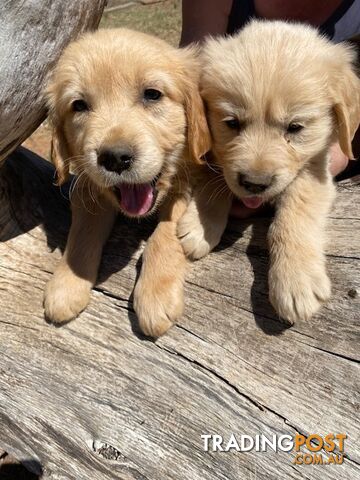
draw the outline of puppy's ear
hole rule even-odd
[[[61,117],[61,95],[60,82],[57,80],[56,69],[50,78],[45,93],[45,100],[48,106],[49,120],[52,126],[51,156],[51,160],[56,169],[57,177],[57,185],[61,185],[69,178],[69,164],[67,159],[69,158],[69,151],[65,135],[63,129]]]
[[[188,130],[187,134],[190,153],[196,163],[201,163],[203,157],[211,148],[211,138],[209,128],[207,122],[204,103],[200,95],[199,90],[197,85],[193,85],[189,92],[186,93],[185,98],[185,105],[187,118]]]
[[[67,144],[64,133],[61,127],[53,127],[53,132],[51,144],[51,160],[55,167],[57,175],[57,185],[60,186],[68,180],[69,174],[69,164],[67,160],[69,157]]]
[[[348,46],[342,45],[336,45],[341,54],[341,64],[337,68],[336,76],[333,76],[330,87],[332,91],[334,110],[337,121],[337,130],[339,143],[342,150],[350,159],[354,159],[351,143],[359,126],[360,120],[360,80],[356,74],[355,69],[352,64],[355,60],[353,51]]]
[[[200,94],[200,67],[197,60],[197,51],[193,46],[192,48],[183,49],[187,56],[187,68],[184,94],[185,102],[185,108],[187,119],[187,136],[190,154],[196,163],[202,163],[202,158],[211,148],[211,136],[206,117],[205,106]]]

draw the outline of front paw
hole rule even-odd
[[[134,291],[134,308],[137,315],[140,328],[143,333],[147,336],[155,338],[159,337],[165,333],[175,322],[182,315],[184,307],[184,289],[183,284],[180,280],[174,279],[164,279],[164,281],[157,281],[155,284],[153,278],[148,281],[140,276]]]
[[[179,219],[177,226],[177,235],[180,241],[186,256],[191,259],[196,260],[205,256],[219,243],[223,232],[223,226],[218,228],[215,221],[213,224],[201,220],[195,201],[192,200],[183,216]]]
[[[60,324],[65,323],[77,317],[81,311],[85,309],[89,302],[90,297],[91,285],[88,281],[78,278],[70,272],[69,274],[59,274],[55,273],[46,286],[44,298],[44,302],[45,316],[47,320],[55,324]]]
[[[280,263],[271,267],[269,274],[269,295],[271,303],[281,318],[292,324],[300,320],[309,320],[330,297],[331,293],[331,284],[326,272],[323,259],[307,264],[302,264]]]

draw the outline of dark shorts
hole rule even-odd
[[[319,31],[336,43],[346,40],[360,33],[360,0],[344,0],[340,5],[325,23],[319,27]],[[252,18],[259,18],[256,13],[253,0],[233,0],[233,4],[229,20],[228,29],[228,33],[234,33],[240,29]]]

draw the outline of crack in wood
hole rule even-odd
[[[190,363],[211,374],[223,383],[227,385],[234,391],[242,397],[243,397],[260,410],[262,411],[266,410],[266,407],[239,390],[239,389],[225,378],[220,375],[214,370],[209,367],[205,366],[201,363],[195,360],[189,358],[185,355],[179,352],[166,347],[155,343],[158,347],[173,355],[175,355]]]
[[[35,162],[21,153],[12,158],[11,208],[17,213],[16,218],[8,215],[7,192],[1,194],[4,182],[0,172],[0,221],[2,229],[0,289],[6,286],[1,292],[0,350],[2,363],[0,375],[0,437],[4,447],[32,458],[39,457],[44,465],[45,478],[109,480],[137,480],[143,468],[148,479],[201,480],[289,479],[306,478],[329,480],[333,474],[329,469],[311,471],[291,466],[289,457],[280,455],[269,460],[260,455],[205,455],[199,443],[199,433],[208,427],[218,433],[230,426],[251,434],[255,428],[268,433],[289,430],[291,434],[338,428],[349,434],[347,461],[336,473],[339,480],[357,477],[359,466],[355,442],[359,435],[356,406],[353,398],[356,394],[356,362],[349,360],[357,357],[356,333],[358,300],[349,298],[349,288],[358,288],[359,263],[356,236],[359,222],[346,219],[346,214],[357,215],[359,190],[353,187],[339,196],[335,206],[336,215],[344,214],[344,222],[332,222],[336,229],[328,260],[329,270],[334,279],[334,298],[311,323],[302,322],[279,335],[256,322],[260,316],[266,324],[279,324],[271,315],[266,292],[266,250],[258,247],[247,248],[254,236],[248,231],[239,241],[239,232],[226,233],[221,249],[193,266],[188,284],[185,317],[167,336],[155,342],[147,341],[133,333],[130,323],[134,314],[131,298],[141,247],[152,227],[133,225],[120,218],[104,251],[100,280],[89,306],[77,320],[62,329],[51,329],[44,321],[40,293],[64,245],[69,221],[69,205],[61,201],[58,191],[51,187],[53,168],[39,160]],[[114,448],[133,463],[135,469],[131,472],[118,462],[95,455],[90,444],[95,437]],[[264,219],[255,219],[253,224],[264,246]],[[340,255],[349,252],[353,259]]]
[[[271,413],[275,416],[280,419],[288,426],[293,429],[295,434],[300,434],[307,438],[310,434],[292,424],[288,419],[267,405],[262,404],[259,402],[253,399],[248,395],[241,391],[238,387],[234,385],[225,378],[212,369],[195,360],[189,358],[185,355],[177,351],[174,351],[162,345],[156,344],[160,348],[173,355],[175,355],[181,358],[185,361],[197,366],[202,370],[208,372],[223,383],[224,383],[228,386],[239,395],[244,398],[257,408],[262,411],[267,411]],[[344,457],[351,462],[356,465],[360,465],[356,460],[349,456],[344,454]],[[327,454],[326,450],[323,447],[320,451],[325,454]],[[338,448],[336,447],[334,452],[338,452]]]
[[[357,359],[353,357],[348,356],[332,351],[324,349],[314,344],[306,343],[307,342],[302,342],[299,340],[295,340],[314,349],[342,359],[348,361],[352,362],[356,364],[360,364],[360,360]]]

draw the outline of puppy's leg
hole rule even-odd
[[[226,226],[232,201],[232,195],[223,178],[221,175],[208,169],[208,167],[204,167],[199,175],[193,190],[192,198],[184,214],[178,222],[177,233],[185,253],[190,259],[199,259],[205,256],[219,243]]]
[[[102,198],[96,206],[92,202],[88,212],[86,205],[87,201],[84,197],[84,204],[78,202],[72,204],[72,223],[65,252],[52,277],[46,287],[44,301],[45,315],[48,320],[59,324],[75,318],[88,304],[91,290],[96,280],[103,246],[109,235],[113,225],[116,213],[109,203]]]
[[[324,227],[327,215],[335,195],[335,188],[329,175],[324,173],[303,171],[299,176],[287,189],[278,200],[276,215],[269,231],[270,257],[269,284],[270,301],[280,316],[291,324],[300,319],[307,320],[318,310],[322,303],[329,299],[331,291],[330,281],[327,275],[325,265],[325,256],[323,250],[324,238]]]
[[[187,261],[182,247],[176,233],[176,223],[183,213],[187,203],[183,196],[170,200],[164,207],[159,224],[148,241],[143,254],[143,262],[140,275],[134,291],[134,308],[138,317],[140,328],[145,335],[158,337],[165,333],[182,314],[184,306],[184,284],[187,265]]]

